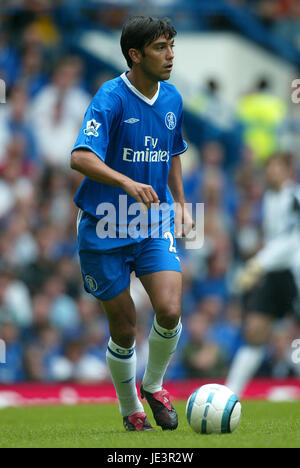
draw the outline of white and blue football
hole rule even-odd
[[[241,404],[237,396],[226,386],[217,384],[208,384],[202,386],[192,393],[187,401],[186,412],[188,423],[195,432],[203,434],[213,434],[232,433],[237,427],[241,418]]]

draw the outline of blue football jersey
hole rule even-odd
[[[81,129],[73,150],[80,148],[85,148],[91,151],[111,168],[138,182],[151,185],[157,194],[163,208],[160,213],[159,224],[162,225],[164,214],[173,204],[172,196],[168,187],[168,178],[172,157],[180,154],[186,151],[187,145],[182,136],[183,109],[181,96],[174,86],[166,82],[159,82],[157,92],[152,99],[148,99],[135,88],[124,73],[120,76],[103,84],[93,99],[86,112]],[[150,235],[150,215],[153,214],[154,207],[146,214],[148,231],[140,236],[125,236],[131,221],[137,216],[137,211],[133,207],[137,204],[136,200],[129,196],[123,189],[94,181],[86,176],[77,192],[74,199],[77,206],[90,216],[98,220],[111,219],[115,223],[117,235],[105,240],[99,239],[105,248],[112,248],[138,241]],[[116,211],[108,213],[112,204]]]

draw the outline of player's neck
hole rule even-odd
[[[139,73],[136,71],[132,69],[127,73],[127,77],[135,88],[146,97],[149,99],[152,99],[156,93],[158,89],[158,83],[156,80],[154,81],[149,78],[143,74]]]

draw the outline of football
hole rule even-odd
[[[241,405],[237,396],[226,386],[217,384],[208,384],[200,387],[193,393],[189,397],[186,407],[186,414],[188,422],[191,427],[195,432],[203,434],[220,434],[233,432],[237,427],[240,421],[241,415]]]

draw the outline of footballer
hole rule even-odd
[[[140,391],[151,407],[156,424],[164,430],[175,430],[178,424],[178,418],[167,391],[163,387],[164,376],[181,334],[181,300],[182,282],[180,260],[176,251],[175,226],[187,233],[192,229],[194,223],[185,205],[180,155],[188,149],[182,135],[183,108],[181,96],[174,86],[168,83],[174,63],[174,41],[176,31],[168,18],[160,19],[150,17],[136,16],[128,19],[122,28],[121,49],[129,67],[128,71],[102,85],[88,107],[79,135],[71,155],[71,168],[83,174],[85,178],[75,196],[75,202],[79,209],[78,222],[78,241],[80,262],[85,289],[102,303],[109,324],[110,334],[106,356],[108,365],[116,391],[125,429],[129,431],[152,430],[137,392],[135,340],[136,332],[136,309],[130,294],[130,275],[133,270],[142,283],[151,301],[155,314],[149,337],[149,356]],[[132,207],[141,206],[145,226],[130,231],[135,213]],[[116,216],[110,219],[106,212],[113,205]],[[176,216],[172,210],[174,203],[182,208]],[[158,215],[153,231],[153,216],[157,211]]]

